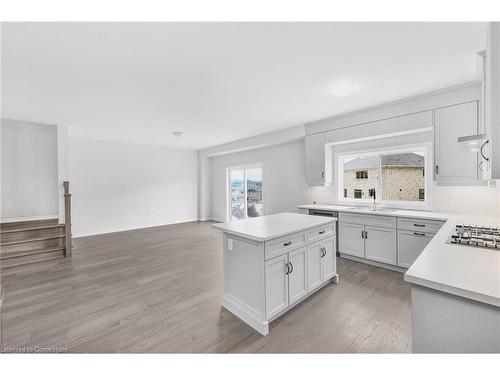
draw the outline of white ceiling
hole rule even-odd
[[[470,81],[476,79],[476,52],[485,48],[486,25],[482,23],[8,23],[3,23],[2,31],[2,117],[71,126],[71,134],[106,139],[198,149],[300,124],[372,105]],[[329,90],[340,81],[354,82],[359,87],[348,97],[335,97]],[[172,135],[172,131],[183,131],[184,135],[178,139]]]

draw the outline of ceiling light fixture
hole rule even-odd
[[[183,135],[183,132],[181,131],[173,131],[172,134],[173,135],[176,137],[179,137]]]
[[[358,86],[356,83],[349,81],[338,81],[329,91],[334,95],[340,97],[348,96],[349,95],[356,90]]]

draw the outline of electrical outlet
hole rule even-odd
[[[232,239],[228,239],[227,242],[227,248],[229,251],[233,251],[233,241]]]

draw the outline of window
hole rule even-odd
[[[425,200],[425,190],[423,189],[419,189],[419,200]]]
[[[356,179],[368,179],[368,171],[356,171]]]
[[[228,170],[229,188],[229,220],[234,220],[252,217],[258,217],[263,215],[262,173],[262,168],[251,167],[253,168],[232,168]]]
[[[388,150],[375,151],[367,153],[345,154],[336,155],[339,172],[338,188],[340,193],[337,201],[348,201],[353,200],[371,203],[373,198],[369,197],[368,190],[374,188],[376,192],[376,203],[391,206],[423,206],[428,204],[426,190],[430,185],[425,171],[428,151],[430,146],[421,146],[392,151]]]

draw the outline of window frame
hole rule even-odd
[[[234,165],[230,166],[226,168],[226,217],[225,221],[228,222],[232,221],[231,191],[230,178],[230,170],[243,170],[244,182],[244,195],[245,207],[244,211],[245,217],[239,220],[248,219],[254,217],[248,217],[248,207],[247,186],[246,169],[254,169],[258,168],[261,169],[262,183],[262,216],[264,216],[266,211],[264,195],[264,168],[263,163],[250,163],[252,164]]]
[[[379,163],[378,161],[379,174],[376,203],[379,207],[427,210],[432,209],[432,177],[433,153],[432,141],[423,143],[407,144],[399,146],[392,146],[367,149],[354,150],[343,152],[334,153],[334,165],[337,171],[335,174],[335,186],[337,190],[334,195],[334,202],[338,204],[357,206],[372,206],[373,199],[355,198],[344,198],[343,192],[345,188],[343,179],[344,177],[343,160],[347,157],[368,157],[379,156]],[[424,200],[406,201],[383,200],[382,183],[382,177],[381,155],[414,152],[424,152],[425,163],[424,161]]]

